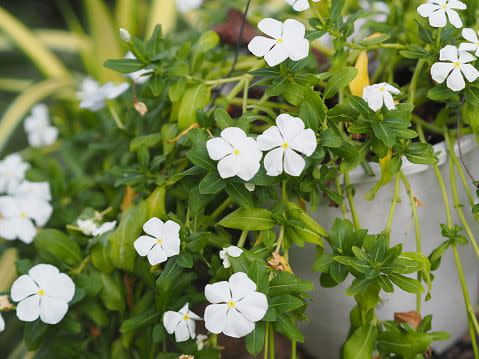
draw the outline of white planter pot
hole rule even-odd
[[[354,299],[345,295],[346,288],[350,285],[351,279],[334,288],[322,288],[319,283],[319,274],[312,272],[312,265],[316,256],[313,248],[304,248],[291,251],[291,264],[295,273],[314,282],[315,288],[308,310],[310,320],[303,327],[306,350],[321,359],[336,359],[340,357],[340,348],[346,339],[349,328],[349,312],[355,304]],[[435,273],[431,301],[423,303],[422,314],[433,314],[433,330],[444,330],[451,334],[450,340],[437,343],[434,348],[440,351],[452,343],[467,330],[467,320],[463,298],[452,253],[450,249],[443,258],[440,267]],[[428,166],[412,164],[405,160],[403,170],[410,182],[414,194],[425,206],[417,208],[421,226],[423,253],[427,255],[446,239],[441,236],[439,224],[446,223],[444,205],[433,169]],[[355,199],[361,226],[368,229],[370,233],[378,233],[384,230],[393,194],[393,184],[383,187],[378,193],[374,201],[365,201],[365,195],[377,179],[366,176],[361,167],[351,173],[351,180],[356,190]],[[402,243],[405,251],[415,251],[415,232],[408,195],[401,182],[400,201],[397,205],[391,232],[391,245]],[[378,318],[385,320],[393,319],[394,313],[414,310],[416,297],[397,288],[389,295],[382,292],[381,297],[383,301],[377,311]],[[473,304],[477,303],[478,295],[478,276],[479,262],[473,249],[470,245],[460,248],[461,259]],[[476,178],[479,177],[479,149],[473,136],[466,136],[460,141],[465,160],[475,173]],[[328,230],[336,218],[342,218],[340,209],[330,207],[325,203],[312,216]],[[440,169],[449,189],[449,169],[444,142],[434,146],[436,152],[440,152]],[[479,227],[470,214],[470,207],[463,188],[458,179],[458,190],[461,197],[461,203],[466,204],[464,210],[473,232],[479,234]],[[372,163],[374,170],[379,173],[377,164]],[[456,224],[460,225],[460,221],[454,217]]]

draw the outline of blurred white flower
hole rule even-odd
[[[125,28],[121,28],[119,29],[120,37],[123,41],[127,43],[131,42],[132,38],[128,30],[124,29]]]
[[[369,107],[374,111],[378,111],[385,105],[388,110],[391,110],[396,108],[392,94],[396,95],[400,94],[400,90],[391,85],[387,83],[383,82],[383,83],[376,84],[369,86],[365,87],[363,91],[363,99],[367,102]]]
[[[291,116],[288,114],[282,114],[277,117],[276,122],[277,126],[273,126],[269,128],[257,138],[259,148],[263,151],[269,151],[264,158],[264,165],[269,176],[276,176],[282,173],[283,171],[292,176],[299,176],[305,167],[305,161],[299,153],[303,154],[309,157],[313,154],[317,146],[317,141],[313,129],[305,129],[304,123],[300,118]]]
[[[43,104],[38,104],[32,108],[31,115],[25,119],[24,128],[27,134],[28,138],[28,142],[30,146],[34,147],[38,147],[47,146],[53,144],[57,140],[58,134],[58,129],[50,124],[50,120],[47,106]]]
[[[208,341],[208,337],[207,335],[199,334],[196,337],[196,344],[199,352],[200,351],[205,347],[205,346],[207,339]]]
[[[309,43],[305,36],[305,26],[297,20],[292,19],[288,19],[283,23],[277,20],[270,18],[265,18],[258,23],[258,28],[264,33],[271,37],[258,36],[254,37],[248,45],[248,49],[256,56],[263,57],[269,66],[275,66],[289,58],[294,61],[298,61],[307,57],[309,52]]]
[[[134,243],[134,247],[140,256],[147,256],[148,260],[151,265],[155,265],[166,261],[170,257],[180,254],[180,240],[179,236],[180,226],[176,222],[169,220],[165,223],[158,218],[154,217],[146,222],[143,226],[143,230],[149,235],[140,236]]]
[[[41,321],[48,324],[57,324],[63,319],[68,310],[68,304],[73,298],[75,291],[75,285],[69,276],[60,272],[56,267],[48,264],[38,264],[29,270],[28,274],[20,276],[13,284],[11,290],[11,297],[13,301],[18,302],[17,307],[17,317],[22,321],[31,322],[36,320],[40,317]]]
[[[355,41],[359,41],[368,36],[369,34],[365,25],[371,21],[377,23],[382,23],[386,22],[390,12],[389,6],[385,3],[381,1],[375,1],[361,0],[359,5],[366,13],[366,15],[354,21],[354,29],[353,34],[348,37],[348,41],[354,40]]]
[[[5,322],[0,312],[0,332],[4,331],[5,329]]]
[[[101,225],[93,230],[93,236],[98,236],[111,231],[116,227],[117,222],[116,221],[112,221],[110,222],[106,222]]]
[[[135,83],[140,85],[146,83],[151,77],[151,70],[144,69],[140,69],[140,70],[130,73],[128,75]],[[128,51],[128,52],[125,56],[126,59],[136,60],[136,58],[134,54],[130,51]]]
[[[180,12],[185,12],[199,8],[202,5],[203,1],[204,0],[176,0],[176,4],[177,8]]]
[[[196,335],[195,328],[195,320],[201,320],[201,318],[194,313],[188,309],[188,302],[177,312],[173,311],[169,311],[165,312],[163,319],[163,323],[166,330],[169,334],[175,334],[175,338],[176,342],[181,342],[185,341],[189,339],[194,339]]]
[[[230,261],[230,257],[234,257],[235,258],[241,256],[242,252],[244,251],[240,248],[235,246],[229,246],[220,251],[219,254],[220,258],[222,259],[224,268],[230,268],[231,264]]]
[[[447,87],[454,91],[462,91],[465,87],[465,82],[464,77],[470,82],[474,82],[479,76],[479,71],[469,63],[477,59],[476,57],[467,52],[458,51],[457,47],[450,45],[448,45],[440,50],[440,61],[433,64],[431,68],[431,75],[434,81],[442,84],[447,79]]]
[[[250,192],[254,192],[255,188],[255,184],[251,183],[245,183],[244,185],[246,189]]]
[[[295,11],[302,11],[306,10],[310,8],[309,1],[307,0],[286,0],[287,3],[292,6]],[[311,0],[314,2],[318,2],[322,0],[320,0]]]
[[[82,233],[90,237],[97,228],[97,224],[91,219],[78,219],[77,222],[77,226]]]
[[[447,19],[455,28],[461,28],[463,25],[462,21],[459,15],[456,10],[464,10],[467,8],[466,4],[460,1],[456,0],[429,0],[424,4],[421,5],[416,9],[420,16],[429,18],[429,23],[432,27],[441,28],[447,26]]]
[[[22,158],[19,154],[15,153],[7,156],[0,162],[0,193],[12,193],[19,184],[25,177],[25,173],[30,167],[30,165],[22,160]]]
[[[479,42],[478,33],[476,33],[473,29],[469,28],[464,28],[462,31],[462,35],[465,40],[469,41],[470,42],[465,42],[460,44],[459,49],[459,51],[470,51],[475,52],[475,56],[479,56]]]
[[[52,198],[51,193],[50,186],[48,182],[31,182],[27,180],[24,180],[15,187],[13,191],[9,192],[8,194],[14,197],[21,198],[33,198],[39,200],[50,202]]]
[[[80,101],[80,108],[96,112],[104,108],[107,100],[111,100],[116,98],[125,92],[129,87],[129,83],[122,83],[117,85],[113,83],[109,82],[101,86],[99,83],[92,79],[87,77],[83,81],[80,89],[77,93],[77,97]]]
[[[268,308],[268,304],[266,296],[262,293],[256,291],[256,285],[244,272],[239,272],[234,274],[230,277],[228,282],[224,281],[205,286],[205,294],[206,298],[211,304],[206,307],[204,316],[205,326],[210,332],[216,334],[223,333],[228,336],[236,338],[242,337],[252,332],[255,327],[255,322],[260,321],[264,316]]]
[[[221,133],[221,137],[214,138],[207,141],[206,145],[209,156],[212,160],[219,161],[217,166],[219,174],[223,178],[228,178],[237,176],[246,181],[252,179],[259,170],[262,154],[256,142],[253,138],[247,136],[243,130],[237,127],[230,127],[224,129]]]

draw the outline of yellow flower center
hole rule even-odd
[[[233,152],[234,155],[237,156],[241,153],[240,152],[238,149],[234,149]]]
[[[232,301],[228,301],[227,304],[229,308],[234,308],[236,306],[236,302]]]
[[[44,296],[46,294],[44,290],[43,289],[39,289],[37,292],[38,295],[40,296]]]
[[[287,149],[289,146],[290,145],[286,142],[285,142],[280,146],[284,149]]]
[[[441,4],[441,9],[444,10],[448,9],[447,8],[447,4],[443,4],[442,6]]]
[[[156,239],[156,244],[157,244],[161,245],[163,242],[163,240],[159,238]]]
[[[187,321],[190,320],[190,317],[186,314],[183,315],[183,320]]]
[[[284,40],[281,38],[279,38],[275,41],[279,44],[283,43]]]
[[[26,213],[27,212],[21,211],[23,212],[20,212],[19,216],[24,219],[28,217]]]
[[[385,92],[386,90],[384,86],[382,87],[380,87],[379,90],[381,92]]]
[[[461,67],[461,63],[458,61],[454,61],[456,62],[453,62],[454,67],[457,69]]]

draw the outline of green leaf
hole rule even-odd
[[[373,284],[376,280],[375,278],[361,277],[359,277],[354,279],[350,287],[346,290],[346,294],[350,296],[353,296],[366,290],[369,286]]]
[[[229,228],[245,230],[265,230],[273,228],[276,224],[271,212],[269,210],[262,208],[239,208],[222,219],[218,224],[224,227]]]
[[[103,284],[103,288],[100,294],[100,298],[101,298],[106,308],[112,311],[123,311],[125,307],[124,296],[123,290],[119,273],[115,273],[108,275],[102,272],[101,279]]]
[[[82,253],[80,248],[76,242],[61,231],[53,229],[40,230],[35,238],[34,244],[39,253],[40,256],[46,260],[54,258],[56,263],[65,263],[70,266],[78,265],[82,259]]]
[[[474,86],[469,86],[465,88],[464,94],[466,103],[473,106],[479,107],[479,88]]]
[[[304,338],[302,334],[298,329],[294,321],[290,315],[282,313],[277,313],[276,319],[278,320],[274,323],[274,327],[277,331],[281,333],[290,339],[300,342],[304,342]]]
[[[133,59],[110,59],[106,61],[105,60],[104,66],[115,71],[125,74],[127,74],[143,69],[144,65],[144,64],[137,60]]]
[[[269,290],[269,296],[273,297],[278,296],[283,294],[294,293],[308,292],[313,290],[313,285],[311,282],[304,280],[293,274],[284,271],[281,272],[271,280]]]
[[[373,348],[374,350],[377,334],[378,334],[377,327],[372,325],[364,325],[354,331],[345,344],[343,348],[343,359],[371,359],[373,355]]]
[[[324,98],[328,99],[332,97],[337,94],[337,92],[346,86],[356,77],[357,73],[357,69],[353,67],[346,67],[332,73],[332,75],[327,82],[325,87]]]
[[[218,108],[214,111],[214,115],[215,121],[217,125],[220,129],[223,129],[234,126],[234,122],[230,115],[228,113],[224,108]]]
[[[391,148],[394,145],[396,141],[396,137],[392,132],[388,126],[382,121],[374,121],[373,124],[373,129],[375,136],[381,140],[386,146]]]
[[[224,189],[226,185],[226,181],[219,176],[216,172],[211,172],[206,175],[202,180],[199,185],[199,188],[200,194],[215,194],[219,192]]]
[[[405,152],[405,155],[410,162],[418,164],[430,164],[432,165],[437,163],[437,159],[434,152],[432,145],[418,142],[413,142],[415,143],[410,143]]]
[[[253,332],[252,332],[246,336],[245,340],[247,351],[252,355],[258,355],[262,350],[264,346],[266,330],[266,322],[262,321],[256,323]]]
[[[154,309],[150,309],[138,314],[133,316],[123,322],[120,328],[120,332],[123,334],[131,332],[144,327],[153,323],[161,317],[161,313]]]
[[[378,347],[381,353],[387,354],[389,353],[399,355],[405,358],[415,358],[416,355],[425,353],[428,349],[432,342],[432,338],[427,334],[424,333],[410,332],[405,333],[388,331],[389,332],[383,332],[378,335],[377,341]]]
[[[289,294],[285,294],[272,298],[269,302],[269,307],[275,308],[277,312],[281,313],[285,313],[296,310],[296,309],[300,308],[305,305],[304,301],[295,296]]]
[[[162,134],[160,133],[152,133],[154,134],[150,134],[142,136],[135,137],[130,143],[130,151],[133,152],[137,151],[140,147],[150,148],[154,146],[162,141]]]
[[[422,286],[420,282],[414,279],[406,277],[400,274],[395,273],[391,273],[389,274],[388,275],[390,280],[396,285],[405,291],[410,293],[419,294],[424,292],[424,288]]]
[[[328,128],[320,133],[319,142],[320,145],[326,147],[332,148],[336,148],[340,147],[344,143],[343,142],[342,138],[335,133],[331,128]]]
[[[449,100],[458,99],[458,95],[453,91],[448,88],[445,84],[441,84],[432,88],[428,91],[427,96],[430,99],[434,101],[440,102],[444,102]]]
[[[180,266],[189,269],[193,267],[193,264],[194,260],[192,254],[184,250],[178,255],[176,263]]]
[[[24,328],[24,336],[23,336],[26,346],[29,350],[33,351],[38,349],[49,327],[48,325],[42,322],[39,319],[33,322],[29,322],[25,323]]]
[[[244,208],[254,208],[254,201],[253,197],[252,192],[248,191],[243,183],[240,183],[229,181],[226,186],[226,191],[228,195],[235,203]]]
[[[207,106],[210,100],[210,90],[203,82],[195,87],[187,88],[183,94],[180,104],[178,115],[178,125],[180,130],[184,130],[197,121],[197,110],[202,109]]]
[[[187,152],[186,157],[194,164],[210,172],[217,172],[215,164],[210,158],[206,149],[206,145],[202,144],[194,145],[191,150]]]

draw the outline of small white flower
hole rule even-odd
[[[50,120],[47,106],[43,104],[38,104],[32,108],[31,115],[25,119],[24,128],[27,134],[28,138],[28,142],[30,146],[34,147],[38,147],[47,146],[53,144],[57,140],[58,134],[58,129],[50,124]]]
[[[36,234],[36,226],[41,227],[45,225],[49,219],[52,213],[52,206],[47,202],[36,198],[4,196],[0,198],[0,236],[8,240],[13,240],[17,238],[27,244],[32,242]]]
[[[255,323],[263,318],[268,308],[268,304],[266,296],[262,293],[256,291],[256,285],[244,272],[239,272],[234,274],[230,277],[228,282],[224,281],[205,286],[205,294],[206,298],[211,304],[206,307],[204,316],[205,326],[210,332],[216,334],[223,333],[228,336],[236,338],[242,337],[253,331],[255,327]]]
[[[264,158],[264,165],[269,176],[276,176],[280,174],[284,171],[288,174],[294,176],[299,176],[303,170],[306,164],[304,159],[298,152],[307,156],[311,156],[317,147],[317,141],[313,129],[305,129],[304,123],[300,118],[291,116],[288,114],[282,114],[277,117],[276,122],[277,126],[273,126],[269,128],[257,138],[258,145],[262,151],[269,151]]]
[[[302,11],[306,10],[310,8],[309,1],[307,0],[286,0],[287,3],[292,6],[295,11]],[[320,0],[311,0],[314,2],[318,2],[322,0]]]
[[[432,27],[441,28],[447,26],[447,18],[451,24],[457,28],[461,28],[463,25],[462,21],[459,15],[456,10],[464,10],[468,7],[463,2],[456,0],[428,0],[427,3],[421,5],[416,9],[420,16],[429,18],[429,23]]]
[[[200,351],[205,347],[205,346],[207,339],[208,341],[208,336],[202,334],[198,334],[196,337],[196,344],[199,352]]]
[[[195,320],[201,320],[201,318],[194,313],[188,309],[188,303],[186,303],[180,310],[179,312],[172,311],[168,311],[164,313],[163,322],[165,328],[168,333],[171,334],[175,333],[175,338],[176,342],[181,342],[185,341],[189,339],[194,339],[196,335],[195,328]]]
[[[214,138],[207,141],[206,145],[209,156],[212,160],[219,161],[217,166],[219,174],[223,178],[228,178],[237,176],[246,181],[252,179],[256,174],[260,167],[260,162],[262,155],[255,140],[247,136],[243,130],[237,127],[231,127],[224,129],[221,133],[221,137]]]
[[[470,42],[465,42],[460,44],[459,49],[459,51],[470,51],[475,52],[475,56],[479,56],[479,40],[478,35],[473,29],[469,28],[464,28],[462,31],[462,35],[465,40],[469,41]]]
[[[48,182],[31,182],[27,180],[23,180],[25,181],[20,182],[18,186],[12,191],[8,194],[17,198],[23,197],[24,198],[34,198],[38,200],[47,201],[51,201],[52,198],[51,193],[50,186]]]
[[[245,183],[244,185],[246,189],[250,192],[254,192],[255,188],[255,184],[251,183]]]
[[[107,100],[111,100],[116,98],[126,91],[129,87],[128,83],[115,84],[110,82],[100,86],[100,84],[91,78],[85,78],[83,81],[79,92],[77,92],[77,97],[80,101],[80,108],[84,109],[88,109],[95,112],[100,110],[105,107]]]
[[[383,82],[384,83],[375,84],[364,88],[362,98],[367,102],[369,107],[374,111],[378,111],[385,105],[388,110],[391,110],[396,108],[392,94],[396,95],[400,94],[400,90],[391,85],[387,83]]]
[[[151,77],[151,70],[144,69],[140,69],[140,70],[130,73],[128,75],[135,83],[140,85],[146,83]],[[128,52],[125,56],[126,59],[136,60],[135,56],[132,52],[128,51]]]
[[[4,331],[5,329],[5,322],[0,312],[0,332]]]
[[[25,173],[30,167],[30,165],[22,160],[22,158],[19,154],[15,153],[7,156],[0,163],[0,193],[10,193],[14,191],[19,184],[25,177]]]
[[[348,37],[348,41],[359,41],[368,36],[369,32],[367,28],[368,23],[373,22],[380,23],[384,23],[387,21],[390,11],[389,6],[385,3],[380,1],[376,1],[370,2],[366,0],[360,0],[360,6],[366,13],[366,15],[354,21],[354,29],[353,33]]]
[[[230,268],[231,264],[230,261],[230,257],[238,258],[243,252],[244,251],[240,248],[235,246],[229,246],[220,251],[219,254],[220,258],[223,260],[223,264],[224,268]]]
[[[459,52],[457,47],[450,45],[448,45],[440,50],[440,61],[448,61],[446,62],[437,62],[432,65],[431,69],[431,73],[433,80],[439,83],[443,83],[447,79],[447,87],[454,91],[462,91],[465,87],[464,77],[470,82],[474,82],[479,76],[479,71],[469,63],[477,59],[476,57],[467,52]]]
[[[297,20],[292,19],[288,19],[283,23],[277,20],[270,18],[265,18],[258,23],[258,28],[264,33],[271,37],[258,36],[254,37],[248,45],[248,49],[256,56],[263,57],[269,66],[275,66],[289,58],[294,61],[298,61],[307,57],[309,52],[309,43],[305,37],[305,26]]]
[[[134,243],[134,247],[140,256],[147,256],[148,260],[151,265],[155,265],[166,261],[170,257],[180,254],[180,240],[179,236],[180,226],[176,222],[169,220],[165,223],[154,216],[143,225],[143,230],[150,236],[144,235],[139,237]]]
[[[41,321],[48,324],[57,324],[63,319],[68,310],[68,304],[73,298],[75,291],[75,285],[69,276],[60,272],[56,267],[48,264],[38,264],[29,270],[28,274],[20,276],[13,284],[11,290],[11,296],[13,301],[18,302],[16,311],[18,318],[22,321],[30,322],[34,321],[40,317]]]
[[[124,29],[125,28],[121,28],[119,29],[120,37],[124,42],[129,43],[132,41],[132,38],[128,30]]]
[[[111,231],[116,227],[117,222],[115,221],[110,221],[112,222],[106,222],[104,223],[100,226],[95,228],[92,233],[94,237],[95,236],[98,236]]]
[[[204,0],[176,0],[176,4],[177,8],[180,12],[185,12],[199,8],[202,5],[203,1]]]
[[[91,236],[97,228],[97,224],[91,219],[78,219],[77,221],[77,225],[80,231],[84,234],[88,236]]]

